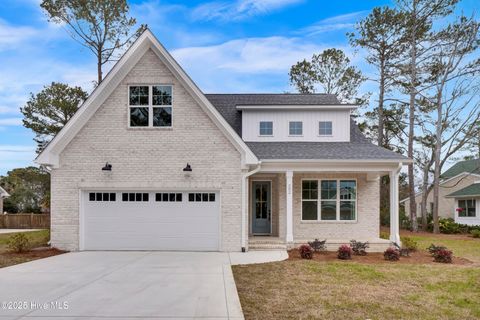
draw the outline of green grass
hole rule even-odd
[[[364,264],[353,261],[335,261],[327,262],[308,260],[290,260],[272,263],[240,266],[234,266],[233,271],[242,306],[246,319],[476,319],[480,319],[480,240],[456,235],[452,236],[408,233],[404,235],[412,238],[418,242],[420,251],[433,244],[446,246],[453,251],[455,256],[466,258],[477,263],[473,265],[378,263],[380,264]]]
[[[28,238],[31,248],[46,246],[50,238],[50,231],[48,230],[38,230],[40,231],[36,231],[26,232],[24,233],[27,238]],[[8,234],[0,234],[0,253],[7,251],[7,247],[8,239],[15,233],[10,233]]]

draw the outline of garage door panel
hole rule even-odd
[[[89,195],[95,191],[86,192],[83,211],[84,236],[84,249],[89,250],[162,250],[215,251],[219,249],[220,201],[218,193],[211,193],[203,192],[203,201],[189,201],[188,192],[182,192],[180,198],[174,196],[171,200],[179,199],[183,201],[155,201],[163,198],[156,196],[155,192],[148,192],[148,201],[122,201],[127,198],[121,194],[132,192],[117,192],[114,197],[115,201],[91,201],[96,197]]]

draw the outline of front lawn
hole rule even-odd
[[[480,268],[478,263],[465,265],[391,263],[359,263],[360,259],[354,256],[352,261],[319,261],[292,259],[280,262],[233,267],[237,287],[246,319],[476,319],[480,318]],[[438,236],[422,234],[415,236],[422,250],[432,243],[445,245],[454,251],[455,256],[464,257],[476,262],[480,261],[480,240],[459,236]]]
[[[38,231],[27,232],[23,233],[28,238],[30,250],[20,253],[13,253],[8,251],[8,239],[16,233],[0,234],[0,268],[26,262],[51,256],[59,254],[64,252],[55,249],[47,248],[50,236],[49,230],[40,230]]]

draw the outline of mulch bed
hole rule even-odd
[[[22,263],[39,259],[45,258],[62,254],[68,251],[57,250],[59,249],[46,247],[44,248],[38,248],[25,252],[20,253],[6,252],[0,253],[0,268]]]
[[[433,261],[433,257],[425,250],[417,250],[419,251],[412,252],[409,257],[400,257],[400,261],[389,261],[384,259],[383,253],[369,253],[365,256],[352,255],[352,260],[341,260],[337,258],[337,253],[332,251],[319,252],[315,252],[312,260],[324,262],[339,261],[349,262],[347,261],[369,264],[391,263],[410,264],[432,264],[441,265],[444,263],[438,263]],[[464,258],[454,256],[451,264],[456,265],[468,265],[473,264],[473,262]],[[289,256],[289,260],[302,260],[298,249],[293,249],[288,252]]]

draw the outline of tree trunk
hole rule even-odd
[[[422,226],[422,230],[425,231],[428,229],[427,226],[428,222],[427,221],[427,201],[429,192],[428,189],[428,174],[429,170],[428,165],[427,163],[426,166],[423,171],[422,195],[421,204],[421,208]]]
[[[98,75],[97,82],[97,87],[100,84],[103,79],[102,66],[102,61],[101,52],[98,52],[97,55],[97,77]]]
[[[440,162],[442,143],[442,116],[443,110],[442,101],[442,97],[441,93],[438,93],[437,102],[437,112],[436,135],[435,148],[434,165],[434,172],[433,191],[434,191],[433,198],[433,204],[434,202],[433,211],[433,233],[440,233],[439,226],[439,194],[440,174],[441,166]]]
[[[384,97],[385,87],[384,89],[385,83],[385,70],[384,63],[382,60],[380,68],[380,79],[379,90],[378,111],[378,139],[377,143],[380,147],[384,146]]]

